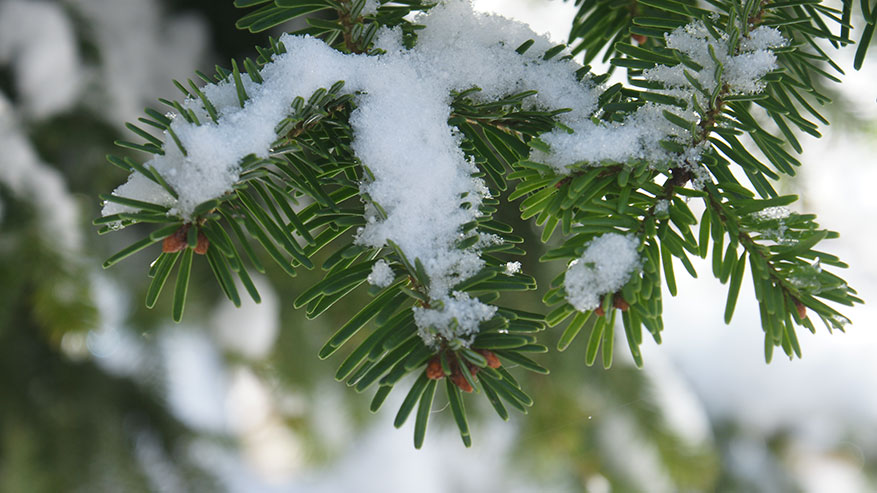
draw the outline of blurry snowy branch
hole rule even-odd
[[[315,318],[364,284],[373,298],[328,339],[319,356],[326,359],[350,341],[353,346],[334,376],[361,391],[377,386],[371,409],[379,409],[396,384],[409,374],[416,376],[396,416],[396,427],[415,413],[415,446],[421,447],[437,388],[442,384],[465,445],[471,441],[462,392],[482,392],[498,414],[507,420],[509,406],[525,413],[533,403],[508,368],[548,373],[531,355],[546,351],[536,333],[566,323],[557,348],[563,350],[583,331],[588,333],[586,364],[612,365],[616,329],[622,331],[637,366],[644,329],[659,343],[662,330],[662,289],[676,295],[675,264],[697,277],[689,256],[711,257],[713,275],[729,286],[724,319],[730,322],[748,264],[759,305],[767,361],[778,346],[790,357],[801,356],[797,327],[816,330],[811,318],[819,318],[829,330],[842,329],[849,321],[829,303],[849,306],[861,302],[854,290],[829,269],[847,267],[836,257],[817,248],[837,234],[819,227],[814,216],[788,210],[798,197],[779,194],[772,183],[797,171],[798,131],[818,136],[818,123],[829,123],[816,107],[829,101],[813,80],[836,80],[840,70],[821,46],[851,44],[851,2],[841,11],[814,1],[710,1],[708,7],[672,0],[582,3],[570,33],[570,47],[554,45],[522,24],[473,12],[468,2],[236,0],[238,7],[252,7],[236,25],[256,33],[304,16],[308,27],[255,48],[259,56],[216,67],[215,74],[175,83],[181,95],[126,126],[136,138],[117,145],[150,156],[142,162],[132,153],[109,157],[110,163],[131,174],[127,182],[102,198],[101,234],[145,223],[140,239],[104,262],[105,267],[161,243],[161,251],[150,266],[146,305],[152,308],[164,290],[172,291],[174,320],[182,320],[195,260],[203,255],[221,290],[236,306],[242,303],[240,287],[257,303],[261,298],[250,273],[278,269],[292,276],[321,259],[324,279],[302,291],[293,304]],[[516,258],[536,248],[495,216],[500,206],[519,200],[520,217],[542,226],[541,241],[551,247],[540,260],[562,262],[565,268],[544,292],[543,303],[554,308],[545,316],[507,306],[507,293],[538,289]],[[595,75],[573,57],[581,52],[586,63],[600,56],[626,73],[626,82],[609,85],[610,74]],[[875,24],[865,1],[863,41],[855,63],[859,66]]]

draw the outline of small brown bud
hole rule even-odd
[[[184,224],[176,231],[163,240],[162,249],[163,253],[173,253],[178,252],[186,248],[188,244],[187,241],[187,237],[190,226],[189,224]]]
[[[444,374],[439,357],[437,356],[431,359],[428,363],[426,370],[426,375],[429,379],[436,380],[444,378]]]
[[[807,311],[805,306],[799,301],[798,300],[794,300],[794,301],[799,319],[805,319],[807,316]]]
[[[629,305],[621,296],[617,295],[616,295],[613,300],[613,306],[623,311],[627,311],[629,309]]]
[[[602,306],[602,305],[600,306],[594,310],[594,313],[598,316],[605,316],[605,312]]]
[[[635,41],[636,41],[638,45],[642,45],[647,41],[647,37],[643,35],[639,34],[631,34],[631,38]]]
[[[473,387],[462,373],[459,367],[455,367],[450,377],[453,384],[454,384],[463,391],[469,393],[473,392]]]
[[[482,349],[477,352],[486,358],[488,367],[495,369],[500,367],[501,363],[499,359],[492,351],[486,349]]]
[[[208,239],[203,232],[199,231],[197,237],[197,243],[194,249],[195,254],[204,255],[207,253],[210,244]]]

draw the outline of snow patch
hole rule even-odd
[[[619,290],[636,270],[640,269],[640,260],[637,250],[639,243],[636,237],[614,233],[608,233],[591,240],[581,258],[572,261],[565,275],[564,286],[567,300],[573,307],[582,312],[595,309],[601,305],[601,296]]]
[[[648,103],[621,122],[595,122],[590,119],[575,118],[568,126],[574,132],[558,129],[539,137],[550,146],[550,152],[534,151],[530,159],[551,165],[560,174],[570,173],[570,168],[583,165],[600,165],[605,162],[620,163],[641,160],[657,163],[673,160],[694,172],[693,185],[697,188],[703,185],[708,176],[697,164],[702,150],[696,147],[679,156],[664,150],[659,141],[666,139],[689,145],[692,136],[689,132],[670,123],[663,115],[663,111],[670,111],[685,119],[696,121],[697,115],[692,108],[681,109],[666,105]],[[774,49],[786,46],[788,42],[777,29],[764,26],[755,29],[741,41],[738,52],[730,55],[726,37],[715,39],[700,20],[665,34],[667,47],[679,51],[703,68],[697,71],[682,63],[672,66],[660,65],[642,72],[646,80],[661,83],[665,88],[653,90],[689,102],[694,96],[702,108],[709,107],[705,97],[686,77],[686,71],[707,93],[712,91],[720,84],[727,85],[731,94],[751,94],[761,92],[766,85],[761,78],[778,67]],[[723,66],[721,78],[716,78],[716,63],[711,54],[711,48]]]
[[[495,306],[486,305],[478,300],[471,298],[467,293],[456,292],[433,302],[439,307],[429,308],[414,307],[414,317],[419,329],[419,335],[427,345],[434,345],[442,338],[449,341],[457,341],[465,345],[471,344],[479,330],[479,324],[492,318],[497,310]]]
[[[370,274],[368,275],[367,280],[369,284],[382,288],[389,286],[393,281],[396,276],[385,260],[381,259],[374,264]]]

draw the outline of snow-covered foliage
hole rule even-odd
[[[144,165],[155,169],[179,195],[173,198],[164,188],[136,173],[113,194],[169,207],[169,214],[191,221],[197,205],[230,192],[240,179],[241,163],[247,156],[270,157],[278,140],[277,125],[289,115],[292,101],[343,80],[343,93],[354,95],[355,109],[349,117],[354,136],[351,148],[368,172],[359,189],[366,203],[365,225],[357,231],[356,244],[373,248],[398,247],[399,253],[422,268],[427,299],[414,312],[424,342],[457,341],[468,345],[481,323],[491,318],[497,309],[452,288],[482,270],[481,249],[497,240],[484,232],[467,248],[458,248],[463,226],[477,220],[480,206],[490,194],[475,165],[461,150],[462,135],[449,125],[451,92],[478,88],[471,96],[477,102],[495,101],[507,95],[535,89],[537,94],[525,99],[524,109],[569,109],[557,116],[558,128],[541,136],[546,146],[534,146],[530,159],[548,164],[561,176],[586,167],[643,160],[662,170],[669,164],[690,170],[697,189],[709,178],[699,162],[706,147],[693,130],[667,116],[697,120],[699,108],[708,106],[710,92],[723,87],[730,94],[754,94],[764,89],[763,76],[777,68],[775,50],[788,44],[778,30],[764,26],[753,29],[732,50],[726,35],[710,31],[698,20],[666,34],[666,46],[683,56],[686,62],[659,66],[644,71],[645,80],[659,84],[658,93],[690,102],[687,108],[649,102],[620,121],[602,121],[598,117],[597,98],[605,88],[575,74],[582,67],[570,57],[543,58],[551,44],[522,24],[495,16],[475,13],[467,0],[445,1],[415,19],[425,27],[412,48],[404,48],[402,29],[383,27],[375,37],[375,54],[344,54],[312,37],[283,35],[280,41],[285,50],[260,70],[260,83],[246,78],[241,83],[247,100],[240,99],[239,87],[230,79],[200,88],[208,104],[194,94],[182,104],[187,117],[169,114],[173,121],[164,136],[163,152]],[[582,258],[571,263],[564,282],[568,302],[581,311],[596,308],[602,295],[620,289],[639,265],[636,235],[606,234],[591,241]],[[367,280],[376,287],[388,287],[395,275],[382,259],[374,265]],[[102,210],[105,216],[134,210],[130,206],[109,201]],[[528,39],[536,40],[530,50],[520,54],[515,48]],[[683,148],[675,152],[660,144],[668,139]],[[366,2],[365,14],[376,13],[377,2]],[[667,200],[656,204],[658,214],[668,211]],[[514,275],[520,267],[507,265],[506,275]]]
[[[702,22],[696,21],[666,35],[667,48],[676,49],[702,68],[698,71],[683,63],[671,67],[661,66],[646,70],[644,74],[647,80],[659,82],[669,89],[676,89],[676,94],[687,100],[695,93],[702,100],[704,95],[693,92],[692,84],[685,76],[686,71],[709,93],[721,84],[727,84],[730,94],[751,94],[760,92],[765,86],[762,77],[777,68],[777,60],[773,50],[786,46],[788,42],[779,31],[772,27],[760,26],[740,41],[740,51],[730,53],[726,36],[716,40]],[[723,69],[720,77],[716,77],[717,61],[722,64]]]
[[[750,94],[760,92],[764,87],[763,76],[777,68],[777,60],[773,50],[786,46],[788,42],[777,29],[765,26],[758,27],[741,41],[739,53],[730,53],[726,36],[716,39],[699,20],[677,29],[666,35],[666,47],[677,50],[690,60],[691,64],[660,65],[644,71],[644,79],[663,85],[657,92],[673,96],[686,103],[696,97],[701,107],[707,107],[708,94],[715,90],[717,86],[727,85],[731,94]],[[701,149],[692,146],[690,155],[675,157],[660,145],[661,140],[671,137],[685,144],[694,137],[665,119],[662,113],[667,109],[677,114],[679,109],[660,104],[647,103],[623,122],[598,124],[588,119],[575,119],[569,125],[574,133],[558,129],[541,137],[552,148],[550,153],[535,151],[532,159],[550,164],[560,172],[569,172],[570,167],[579,164],[599,165],[603,162],[622,162],[641,160],[657,163],[675,159],[681,162],[697,162]],[[717,61],[723,65],[720,78],[716,78]],[[689,107],[680,116],[691,117],[694,110]],[[701,87],[696,88],[686,76],[686,71]],[[702,67],[695,70],[692,65]]]
[[[113,193],[119,196],[165,205],[174,213],[188,219],[198,204],[229,192],[240,176],[240,160],[251,154],[267,158],[276,139],[275,127],[288,113],[292,101],[343,79],[345,92],[357,94],[357,108],[350,117],[355,136],[353,150],[375,179],[362,183],[362,190],[387,216],[383,217],[370,207],[366,225],[358,234],[358,243],[379,248],[392,239],[410,259],[420,259],[429,278],[429,297],[440,307],[432,317],[422,312],[416,319],[425,332],[432,328],[452,337],[447,325],[454,319],[460,336],[469,337],[493,311],[477,300],[451,292],[450,287],[478,272],[484,266],[477,247],[456,249],[461,226],[475,219],[482,199],[489,194],[482,180],[471,176],[477,170],[460,149],[460,136],[447,124],[451,91],[480,87],[476,99],[487,101],[535,87],[540,91],[528,104],[544,108],[573,108],[562,118],[570,123],[587,118],[596,108],[596,93],[591,84],[577,80],[578,63],[562,59],[543,61],[540,54],[551,46],[547,39],[537,35],[524,25],[495,16],[474,13],[468,2],[449,2],[436,7],[418,21],[427,27],[412,50],[402,49],[400,31],[383,30],[376,43],[386,54],[375,56],[341,54],[315,38],[286,36],[280,38],[287,51],[261,70],[262,84],[243,80],[249,98],[242,108],[232,81],[208,85],[201,90],[215,107],[218,117],[214,123],[199,99],[189,98],[183,106],[194,113],[201,125],[175,117],[171,128],[181,143],[178,145],[165,133],[164,153],[148,161],[180,195],[177,200],[159,186],[136,173]],[[528,54],[520,55],[514,49],[525,39],[538,40]],[[131,210],[128,206],[107,202],[103,215]],[[375,279],[378,285],[386,279],[379,267]],[[470,203],[468,208],[459,207],[463,201]]]

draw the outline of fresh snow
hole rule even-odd
[[[229,193],[240,178],[240,161],[249,154],[268,158],[277,139],[274,127],[288,115],[292,101],[343,80],[345,93],[356,94],[356,108],[349,119],[354,132],[353,150],[374,178],[361,183],[361,192],[381,208],[366,205],[366,225],[358,231],[356,242],[379,249],[394,241],[409,260],[420,259],[429,278],[428,295],[432,308],[418,311],[417,321],[424,334],[435,329],[445,338],[468,337],[493,312],[481,302],[452,291],[453,286],[483,269],[479,248],[493,240],[484,236],[475,246],[460,250],[455,245],[461,237],[461,226],[476,219],[481,201],[490,194],[482,180],[471,175],[478,170],[460,149],[461,135],[448,125],[452,91],[480,88],[472,97],[487,102],[520,91],[537,89],[539,93],[525,100],[526,109],[571,109],[557,118],[575,133],[559,130],[543,136],[553,152],[533,156],[566,173],[570,164],[639,159],[658,161],[668,157],[657,141],[679,132],[661,116],[662,106],[648,104],[623,123],[595,124],[590,118],[597,109],[596,99],[600,89],[587,80],[579,81],[574,73],[582,66],[560,55],[546,62],[541,55],[553,45],[523,24],[494,15],[476,14],[467,0],[447,0],[415,19],[427,28],[420,32],[415,48],[403,49],[400,30],[382,28],[375,43],[385,54],[370,56],[340,53],[316,38],[284,35],[280,39],[287,51],[261,69],[262,84],[243,78],[249,99],[241,109],[233,81],[209,84],[202,89],[218,111],[218,122],[213,122],[199,100],[188,98],[182,105],[196,114],[201,125],[191,124],[177,115],[171,125],[186,153],[164,135],[164,155],[157,155],[145,164],[154,168],[180,195],[177,200],[136,172],[114,194],[168,206],[172,213],[190,220],[197,204]],[[781,41],[771,30],[756,30],[747,42],[745,56],[771,58],[768,49]],[[695,24],[667,37],[681,51],[703,50],[704,38]],[[752,67],[727,70],[735,80],[767,73],[769,62],[750,63]],[[577,305],[588,306],[596,293],[578,282]],[[386,282],[388,273],[377,264],[370,279],[379,286]],[[106,203],[103,215],[131,210],[119,204]],[[529,38],[536,42],[523,56],[514,50]],[[740,91],[757,90],[757,81],[739,82]],[[584,263],[574,270],[571,279],[586,274]],[[601,278],[601,289],[615,283]],[[654,75],[669,82],[670,75]]]
[[[565,275],[564,286],[567,301],[579,311],[593,310],[600,306],[602,296],[620,290],[635,271],[640,269],[641,264],[637,249],[640,243],[635,236],[616,233],[607,233],[592,240],[581,257],[572,261]]]
[[[366,0],[364,5],[360,12],[360,15],[365,16],[375,14],[380,6],[379,0]]]
[[[605,162],[618,163],[640,160],[655,162],[669,161],[671,154],[658,144],[661,139],[677,134],[679,130],[662,116],[663,107],[650,102],[628,117],[624,122],[596,123],[587,118],[574,121],[566,125],[574,131],[574,134],[562,129],[554,130],[539,137],[550,147],[550,152],[535,150],[531,153],[531,159],[551,165],[558,173],[565,174],[571,172],[570,167],[582,164],[591,165],[600,165]]]
[[[442,338],[449,341],[456,341],[468,346],[473,340],[479,329],[479,324],[492,318],[498,308],[485,304],[463,292],[454,292],[449,296],[444,297],[437,306],[428,308],[414,307],[414,314],[415,321],[419,328],[418,333],[427,345],[434,345],[440,342]]]
[[[504,271],[506,275],[512,275],[517,273],[521,271],[521,263],[517,261],[512,262],[507,262],[505,265],[505,269]]]
[[[765,26],[758,27],[741,40],[738,52],[730,53],[727,39],[715,39],[702,22],[696,21],[665,35],[667,46],[684,54],[704,69],[696,71],[682,64],[671,67],[660,66],[644,71],[644,75],[647,80],[660,82],[669,89],[674,88],[678,90],[677,95],[689,98],[693,93],[702,100],[702,95],[694,91],[691,84],[685,76],[683,71],[688,71],[706,91],[713,91],[719,83],[727,84],[731,94],[750,94],[760,92],[764,87],[764,82],[760,80],[769,72],[777,69],[776,56],[772,50],[786,46],[788,42],[777,29]],[[723,66],[722,76],[716,80],[716,63],[710,52],[710,47]]]
[[[423,331],[438,330],[445,338],[468,337],[496,310],[450,288],[483,268],[477,246],[462,250],[456,247],[462,225],[477,218],[478,208],[489,192],[481,180],[470,176],[478,170],[460,149],[460,134],[447,125],[452,91],[480,87],[475,99],[486,101],[538,87],[539,94],[527,99],[528,108],[572,108],[562,119],[568,123],[587,118],[596,108],[596,91],[587,80],[580,82],[574,75],[581,65],[565,59],[542,60],[542,53],[553,45],[545,38],[535,34],[525,25],[492,15],[476,14],[467,0],[444,2],[416,20],[428,27],[420,33],[416,48],[403,50],[399,30],[382,29],[376,45],[387,52],[379,56],[344,55],[314,38],[283,35],[280,40],[288,50],[262,69],[262,85],[243,78],[250,99],[240,108],[233,82],[209,84],[202,89],[219,113],[218,123],[212,122],[199,100],[187,99],[183,106],[194,111],[202,125],[192,125],[177,115],[171,126],[186,150],[187,156],[165,135],[164,155],[154,156],[146,165],[155,168],[178,193],[178,201],[137,173],[113,193],[168,206],[174,214],[190,219],[196,205],[229,192],[239,179],[241,159],[250,154],[267,158],[276,139],[275,125],[287,116],[292,101],[343,79],[345,92],[356,94],[357,107],[349,119],[354,131],[353,151],[375,178],[361,184],[361,191],[386,211],[386,218],[367,206],[367,225],[358,232],[357,243],[382,248],[391,239],[411,261],[420,259],[430,280],[428,293],[433,309],[418,309],[417,321]],[[106,203],[103,215],[130,210],[120,204]],[[530,38],[536,42],[525,55],[518,54],[514,49]],[[378,284],[386,280],[379,266],[372,279]],[[493,240],[481,237],[481,246]]]
[[[373,266],[372,270],[366,280],[371,284],[380,288],[388,287],[393,282],[395,275],[385,260],[379,259]]]
[[[693,182],[696,187],[702,186],[706,177],[698,165],[701,148],[693,145],[683,156],[675,156],[660,146],[661,139],[673,139],[688,145],[692,136],[665,119],[662,114],[666,109],[688,120],[697,120],[693,109],[682,110],[649,102],[622,122],[596,124],[589,119],[579,119],[567,124],[574,133],[559,128],[540,137],[549,146],[551,152],[534,151],[530,158],[553,166],[559,173],[569,173],[570,167],[582,164],[599,165],[604,162],[625,162],[641,160],[657,163],[675,160],[674,164],[689,168],[695,175]],[[751,94],[761,92],[765,86],[762,77],[779,67],[773,50],[786,46],[788,42],[777,29],[765,26],[758,27],[741,40],[738,53],[730,54],[727,40],[713,38],[702,22],[697,21],[665,34],[667,46],[684,54],[703,68],[697,71],[683,64],[672,66],[660,65],[644,71],[643,76],[649,81],[661,83],[666,88],[653,90],[688,102],[695,96],[701,107],[708,107],[706,99],[685,76],[686,71],[707,91],[713,91],[719,83],[727,85],[731,94]],[[710,54],[710,46],[723,66],[722,76],[716,80],[716,63]]]

